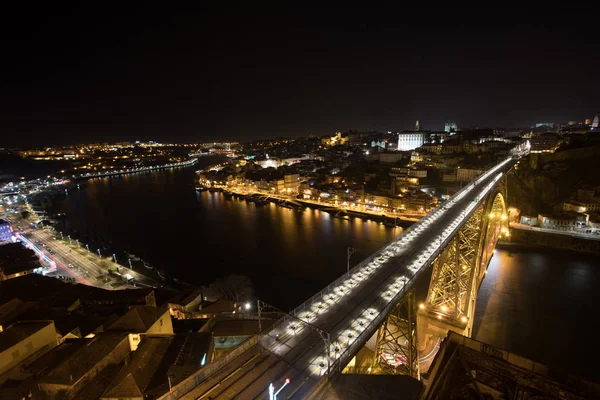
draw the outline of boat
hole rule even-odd
[[[136,255],[131,253],[125,252],[126,256],[130,259],[134,261],[141,261],[141,258],[137,256]]]
[[[150,269],[154,269],[154,265],[153,267],[152,265],[147,263],[144,261],[143,260],[143,264],[145,268]]]
[[[207,190],[207,188],[203,186],[199,185],[196,185],[195,188],[196,191],[201,192]]]

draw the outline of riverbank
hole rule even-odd
[[[555,249],[568,250],[585,253],[600,254],[600,241],[593,237],[587,238],[581,235],[570,235],[563,232],[553,232],[527,229],[523,229],[510,226],[510,241],[504,241],[514,245],[542,248],[551,248]]]
[[[305,199],[298,199],[292,196],[275,195],[268,193],[255,192],[253,193],[244,193],[233,190],[229,188],[215,188],[197,187],[196,190],[201,191],[207,190],[211,192],[221,192],[227,198],[233,198],[243,200],[253,203],[257,206],[263,206],[272,203],[284,208],[294,209],[300,211],[307,207],[313,209],[329,213],[332,217],[349,220],[354,217],[383,223],[387,226],[392,227],[398,226],[403,227],[408,227],[419,220],[421,217],[410,217],[403,215],[391,215],[385,212],[371,212],[333,205],[333,204],[310,201]]]

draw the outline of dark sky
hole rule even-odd
[[[476,10],[437,9],[432,5],[422,9],[262,8],[248,7],[177,9],[99,5],[76,9],[58,9],[54,1],[44,9],[31,3],[1,11],[2,55],[0,102],[0,146],[29,146],[66,143],[141,139],[184,141],[228,140],[330,133],[337,130],[410,130],[417,118],[425,128],[442,129],[445,119],[467,127],[526,126],[544,120],[560,122],[590,118],[600,110],[600,32],[590,11],[561,9]]]

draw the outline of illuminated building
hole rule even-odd
[[[0,242],[10,240],[12,236],[12,231],[10,227],[10,225],[7,221],[0,219]]]
[[[445,126],[444,131],[447,133],[454,133],[458,130],[457,128],[457,124],[453,121],[447,121],[445,124]]]
[[[595,116],[591,126],[594,130],[599,128],[600,124],[600,113],[596,115]]]
[[[420,147],[424,144],[424,137],[423,133],[415,132],[408,133],[399,133],[398,138],[398,151],[406,151],[413,150]]]

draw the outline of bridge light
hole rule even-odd
[[[444,313],[448,311],[448,307],[446,305],[442,305],[441,308],[441,309]]]
[[[494,213],[490,213],[489,216],[489,218],[493,219],[495,216],[495,214]]]
[[[468,322],[467,321],[467,317],[463,315],[461,318],[461,322],[464,323]]]
[[[419,309],[421,309],[421,310],[425,309],[425,305],[424,303],[420,303],[419,305]]]
[[[502,220],[506,220],[507,219],[507,215],[506,214],[502,214],[501,218]]]

